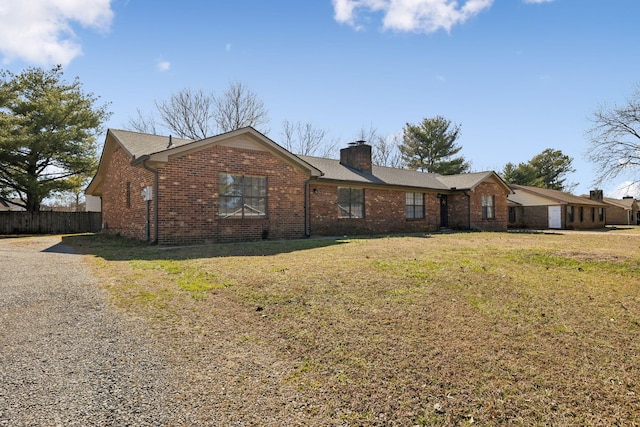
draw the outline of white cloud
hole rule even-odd
[[[362,28],[356,21],[358,10],[372,13],[383,12],[383,28],[398,31],[431,33],[443,29],[449,32],[454,25],[461,24],[491,6],[494,0],[467,0],[460,6],[458,1],[452,0],[332,0],[334,7],[334,17],[338,22],[347,24],[357,29]]]
[[[3,56],[4,64],[16,59],[39,65],[67,64],[82,53],[82,48],[72,28],[71,23],[79,24],[83,27],[93,28],[102,31],[108,30],[114,17],[110,4],[112,0],[0,0],[0,51]]]
[[[611,198],[620,199],[626,196],[631,196],[636,198],[640,198],[640,183],[631,181],[625,181],[618,184],[612,189],[605,191],[605,196]]]
[[[156,64],[158,71],[163,72],[167,71],[170,69],[171,65],[170,61],[158,60]]]

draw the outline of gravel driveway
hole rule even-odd
[[[174,424],[179,411],[171,407],[170,369],[142,326],[109,309],[105,296],[78,255],[60,243],[60,237],[45,236],[0,239],[0,426],[54,426],[133,425],[137,426]]]

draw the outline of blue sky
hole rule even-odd
[[[329,140],[340,140],[340,147],[355,139],[361,129],[373,127],[382,135],[399,134],[407,122],[414,123],[439,114],[462,126],[462,153],[475,170],[501,170],[507,162],[522,163],[547,148],[558,149],[574,158],[575,172],[567,180],[578,184],[574,192],[581,195],[592,188],[593,165],[586,161],[588,119],[597,107],[624,103],[640,82],[639,31],[640,0],[458,0],[206,0],[31,0],[27,2],[0,0],[0,67],[16,73],[27,67],[63,64],[67,79],[79,77],[85,90],[110,103],[113,114],[107,126],[122,129],[139,108],[144,113],[154,113],[154,100],[163,100],[183,88],[201,89],[221,94],[231,82],[242,82],[262,99],[270,114],[269,136],[278,143],[283,121],[310,123],[327,131]],[[621,196],[628,192],[614,191],[625,179],[603,185],[606,195]],[[640,197],[637,187],[630,194]]]

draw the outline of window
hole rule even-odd
[[[600,222],[604,221],[604,208],[598,208],[598,219]]]
[[[495,196],[491,195],[482,195],[482,219],[495,219],[495,209],[494,205],[495,201]]]
[[[509,207],[508,210],[509,218],[509,222],[511,223],[515,223],[516,221],[516,211],[515,207]]]
[[[581,206],[579,209],[579,218],[580,222],[583,222],[584,220],[584,207]]]
[[[126,182],[126,206],[127,208],[131,208],[131,182]]]
[[[574,220],[574,214],[573,207],[571,206],[567,206],[567,221],[569,222],[573,222]]]
[[[591,222],[595,222],[595,208],[592,207],[591,210]]]
[[[406,219],[424,219],[424,194],[420,193],[406,192]]]
[[[223,218],[259,218],[266,217],[266,177],[247,176],[226,174],[220,174],[219,179],[219,215]]]
[[[339,218],[364,218],[364,190],[354,188],[338,187],[338,214]]]

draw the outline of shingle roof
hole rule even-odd
[[[624,209],[633,210],[636,205],[637,201],[635,199],[631,198],[618,199],[608,198],[604,198],[603,201],[604,202]]]
[[[519,203],[526,205],[533,205],[518,197],[518,192],[523,192],[554,201],[558,204],[585,205],[589,205],[601,207],[605,205],[601,202],[587,198],[556,190],[549,189],[529,186],[525,186],[510,184],[510,186],[515,193],[515,196],[508,196]]]
[[[491,171],[453,175],[442,175],[397,168],[372,165],[372,173],[365,173],[341,164],[339,160],[306,156],[297,156],[323,172],[322,180],[344,181],[356,183],[411,187],[443,191],[450,190],[469,190],[495,174]]]
[[[365,173],[341,164],[339,160],[306,156],[297,156],[323,172],[322,180],[328,180],[343,181],[357,183],[426,188],[437,190],[446,190],[450,188],[438,180],[439,175],[426,173],[415,171],[373,165],[372,169],[372,173]]]
[[[471,189],[495,173],[491,171],[485,171],[483,172],[470,173],[454,175],[439,175],[437,179],[450,189],[466,190]]]
[[[341,164],[338,160],[308,156],[297,156],[285,150],[274,142],[250,128],[228,133],[198,141],[185,139],[172,138],[172,144],[169,148],[169,137],[115,129],[110,129],[109,133],[115,141],[127,151],[134,161],[144,156],[161,156],[167,153],[189,149],[190,143],[196,149],[200,146],[235,133],[243,132],[248,133],[254,133],[263,140],[268,140],[273,148],[287,155],[291,161],[304,163],[312,168],[312,175],[320,175],[318,179],[366,185],[381,185],[439,191],[472,189],[489,177],[494,176],[504,185],[505,189],[509,191],[508,186],[492,171],[448,176],[396,168],[372,165],[372,173],[363,172]],[[87,194],[99,194],[101,182],[102,160],[101,167],[87,189]]]
[[[163,136],[153,135],[130,131],[109,129],[109,131],[130,155],[137,158],[144,155],[148,155],[164,151],[168,149],[169,137]],[[171,138],[172,143],[171,147],[177,147],[194,142],[194,140],[175,138]]]

